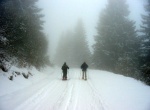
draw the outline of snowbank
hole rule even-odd
[[[22,89],[31,85],[38,82],[44,78],[44,76],[45,78],[48,72],[51,73],[54,69],[50,67],[45,67],[47,68],[43,69],[40,71],[33,67],[31,68],[20,68],[13,66],[8,70],[10,71],[6,72],[2,72],[4,71],[0,70],[0,96],[7,94],[9,94],[15,91]],[[29,77],[27,78],[24,77],[23,74],[28,75],[29,73]],[[11,80],[9,79],[11,75],[12,77],[13,75],[13,79]]]
[[[8,79],[6,74],[0,71],[0,90],[1,88],[0,97],[0,110],[15,110],[150,110],[150,87],[135,79],[116,74],[110,72],[97,70],[88,70],[87,73],[88,78],[87,81],[81,79],[81,69],[69,69],[68,78],[70,80],[64,81],[61,80],[61,74],[62,72],[60,68],[52,68],[48,67],[40,71],[39,71],[34,68],[30,69],[31,70],[13,67],[11,71],[17,71],[27,73],[30,71],[33,75],[27,79],[20,75],[19,75],[12,81]]]

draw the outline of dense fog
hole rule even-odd
[[[11,64],[15,64],[22,67],[34,66],[37,68],[41,68],[47,65],[52,66],[61,66],[65,62],[73,68],[75,67],[79,68],[83,62],[87,62],[90,68],[105,70],[120,74],[127,76],[133,77],[144,81],[149,84],[150,80],[149,79],[150,65],[149,61],[150,51],[150,20],[150,9],[149,11],[150,0],[38,0],[32,0],[28,1],[20,0],[0,0],[0,38],[1,48],[0,46],[1,68],[7,70],[6,65],[5,67],[7,61]]]
[[[105,8],[108,3],[108,1],[106,0],[49,0],[39,0],[38,5],[40,7],[43,9],[42,12],[44,14],[44,18],[43,18],[45,22],[44,25],[44,31],[50,40],[51,42],[51,47],[50,45],[51,51],[49,52],[53,55],[50,56],[53,58],[57,45],[62,34],[69,30],[75,31],[74,30],[75,26],[76,26],[79,19],[82,19],[85,31],[86,36],[85,36],[88,41],[89,47],[91,52],[93,52],[93,50],[92,46],[95,42],[94,41],[94,37],[97,33],[97,31],[96,29],[99,18],[101,11]],[[147,0],[126,0],[128,7],[128,11],[129,9],[130,13],[128,17],[136,22],[135,25],[138,30],[140,28],[141,20],[141,14],[146,12],[144,10],[144,5],[146,1]]]

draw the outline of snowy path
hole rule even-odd
[[[110,102],[111,100],[115,101],[115,98],[110,100],[107,99],[107,96],[113,98],[113,95],[110,95],[106,93],[111,90],[107,88],[102,90],[103,87],[104,87],[104,83],[107,87],[107,83],[103,82],[101,79],[101,83],[103,83],[103,86],[99,83],[98,82],[97,77],[92,71],[88,72],[88,80],[86,81],[82,80],[81,77],[81,71],[78,69],[71,69],[70,68],[68,78],[69,76],[69,80],[65,81],[63,81],[62,82],[60,72],[61,74],[61,70],[57,70],[52,74],[48,76],[36,83],[28,87],[10,94],[4,95],[0,97],[0,110],[121,110],[119,109],[126,110],[149,110],[148,106],[144,105],[142,109],[132,108],[129,106],[125,104],[121,106],[121,107],[114,103],[115,102]],[[148,93],[150,91],[149,87],[148,89]],[[145,103],[149,105],[149,102]],[[150,94],[148,97],[150,98]],[[97,81],[97,83],[94,82]],[[122,108],[125,107],[125,109]],[[113,83],[108,83],[111,84]]]

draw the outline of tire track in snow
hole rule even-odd
[[[16,110],[108,110],[108,108],[105,102],[102,98],[100,94],[97,90],[92,84],[90,80],[92,79],[88,79],[87,81],[81,80],[80,79],[81,75],[79,72],[81,71],[77,71],[73,69],[73,70],[70,71],[70,79],[71,80],[63,81],[59,79],[58,81],[58,76],[60,75],[57,71],[56,75],[55,73],[52,79],[54,78],[55,79],[50,82],[45,84],[45,87],[43,87],[39,90],[31,97],[15,109]]]
[[[78,89],[79,93],[78,91],[78,99],[76,107],[76,110],[95,110],[91,108],[93,107],[90,105],[93,101],[92,98],[92,92],[86,81],[82,80],[79,80],[79,84],[78,87],[79,85]]]
[[[61,110],[62,103],[63,103],[66,97],[69,85],[68,86],[68,82],[65,86],[64,88],[63,86],[63,91],[61,91],[61,93],[57,99],[53,106],[53,110]],[[58,89],[57,90],[58,92]],[[60,90],[60,89],[59,88],[59,90]]]
[[[34,110],[61,110],[61,107],[63,110],[65,109],[61,106],[66,105],[67,102],[66,100],[66,103],[64,103],[68,94],[67,94],[70,89],[70,84],[72,83],[68,83],[71,81],[63,81],[58,78],[59,76],[59,74],[56,74],[58,75],[54,77],[57,78],[58,82],[56,86],[50,91],[49,92],[49,93],[45,99],[45,100],[40,101],[41,104],[34,108]]]
[[[76,68],[73,72],[74,76],[73,78],[73,82],[72,95],[70,99],[70,103],[68,105],[67,110],[78,110],[77,107],[78,102],[79,98],[79,88],[81,77],[81,71],[80,70],[76,72]]]
[[[45,87],[45,84],[46,86],[49,82],[47,79],[46,81],[47,77],[46,79],[44,75],[44,78],[40,79],[40,81],[36,81],[36,83],[33,83],[33,84],[29,86],[19,90],[11,93],[12,94],[6,94],[8,95],[1,96],[1,100],[6,100],[2,102],[1,103],[2,110],[10,110],[11,107],[11,110],[15,110],[16,107],[26,102],[27,100],[28,99],[29,99],[38,92],[39,92],[41,88]]]
[[[99,106],[98,104],[98,108],[101,108],[101,110],[109,110],[109,109],[106,103],[102,97],[100,93],[99,91],[98,93],[98,91],[91,82],[89,79],[87,82],[93,92],[93,95],[95,103],[97,103],[98,101]]]
[[[72,96],[76,93],[74,93],[76,82],[76,78],[78,78],[77,73],[76,75],[73,71],[71,74],[72,74],[72,77],[70,77],[70,80],[69,80],[67,85],[63,93],[58,100],[59,101],[55,104],[58,105],[54,107],[57,107],[52,110],[62,110],[60,109],[65,110],[76,110],[75,107],[76,107],[77,97],[76,98]]]
[[[89,72],[88,75],[88,80],[86,81],[82,80],[78,80],[79,83],[78,84],[79,87],[77,88],[79,92],[80,93],[75,95],[78,95],[79,98],[76,105],[77,105],[77,106],[73,108],[77,108],[74,110],[84,110],[82,109],[91,110],[108,110],[106,105],[100,94],[96,89],[91,83],[90,81],[91,79],[89,75],[91,74]],[[80,74],[76,73],[77,74],[81,76]],[[72,110],[71,108],[70,110]]]
[[[73,89],[74,87],[73,83],[71,86],[70,84],[68,91],[67,89],[65,96],[64,94],[65,98],[63,98],[63,100],[62,103],[63,101],[61,108],[65,110],[68,110],[68,107],[71,102]]]
[[[45,86],[45,87],[29,99],[24,103],[17,108],[17,110],[23,110],[25,108],[29,110],[33,110],[31,109],[38,110],[62,110],[60,109],[67,110],[73,110],[72,107],[75,109],[77,100],[76,98],[76,102],[73,101],[75,98],[72,97],[74,89],[75,89],[75,85],[79,76],[78,74],[73,74],[72,72],[72,79],[71,76],[69,81],[63,81],[56,79],[58,80],[54,85],[54,81],[50,82],[52,83]],[[57,76],[53,76],[56,78],[59,74]],[[50,100],[52,98],[55,100]],[[75,106],[73,107],[74,106],[69,106],[71,105],[70,104]],[[49,88],[51,89],[48,89]]]
[[[69,102],[70,102],[68,105],[67,110],[94,110],[90,104],[93,102],[92,98],[94,98],[90,95],[92,95],[92,91],[88,84],[87,85],[87,81],[81,79],[81,72],[79,69],[78,71],[74,71],[75,76],[73,80],[74,81],[74,85],[72,89],[72,94]]]
[[[67,85],[67,83],[61,83],[63,82],[59,80],[57,84],[53,89],[48,92],[47,96],[44,100],[40,101],[41,104],[36,107],[36,110],[57,110],[56,107],[59,107],[59,102],[58,102],[61,95],[64,93],[65,89],[64,89]]]
[[[45,100],[39,102],[42,103],[42,104],[37,107],[36,106],[36,110],[59,110],[63,109],[64,110],[64,108],[61,108],[63,107],[61,106],[66,104],[64,103],[66,99],[67,94],[70,87],[70,79],[69,81],[67,80],[68,81],[63,81],[59,79],[60,80],[56,79],[58,80],[58,84],[57,85],[53,90],[49,92],[49,96],[48,94],[46,99],[45,97]],[[60,74],[56,74],[58,75],[57,77],[55,76],[57,79],[59,75]]]
[[[78,97],[78,91],[75,90],[77,90],[76,83],[77,85],[77,80],[73,80],[72,82],[73,84],[71,86],[70,90],[68,92],[69,95],[67,101],[66,105],[65,110],[76,110],[76,108]]]
[[[80,70],[80,75],[77,71],[76,74],[77,81],[76,79],[75,83],[73,93],[72,100],[75,100],[71,103],[70,103],[67,110],[85,110],[83,109],[88,110],[104,110],[103,107],[104,106],[100,103],[99,102],[99,98],[97,98],[96,94],[94,92],[93,87],[92,89],[88,83],[87,83],[89,79],[89,76],[87,81],[80,79],[83,77],[81,77],[82,75]],[[76,98],[73,97],[74,95]]]
[[[57,80],[52,81],[50,84],[48,84],[44,87],[39,90],[31,97],[19,106],[14,110],[35,110],[37,109],[33,109],[38,105],[41,105],[38,103],[42,101],[40,100],[43,100],[47,95],[50,91],[51,90],[57,85]],[[47,88],[52,87],[49,89]]]

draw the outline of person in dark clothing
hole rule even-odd
[[[63,74],[63,80],[67,80],[67,69],[69,69],[69,68],[66,63],[67,62],[65,62],[62,67],[61,70],[62,68]]]
[[[85,62],[81,65],[82,73],[82,79],[83,79],[87,80],[87,76],[86,71],[88,67],[88,66]]]

